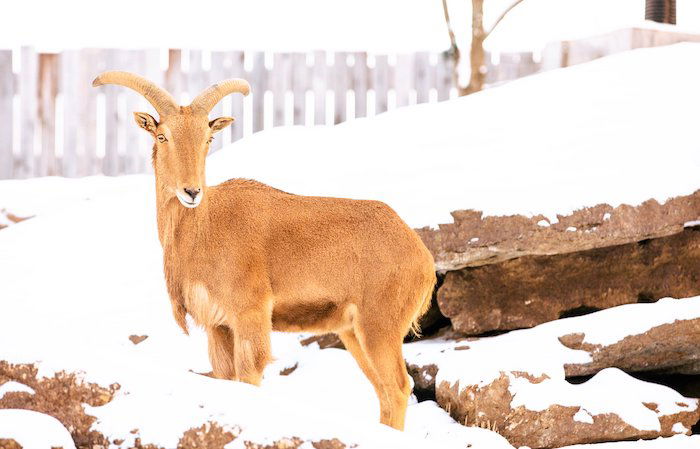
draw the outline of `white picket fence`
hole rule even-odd
[[[150,171],[150,138],[134,124],[131,112],[140,110],[154,113],[145,100],[131,91],[117,86],[91,87],[92,80],[101,71],[115,69],[139,73],[164,86],[183,104],[210,84],[231,77],[243,77],[251,83],[252,93],[244,99],[237,95],[226,97],[210,115],[233,115],[237,121],[217,137],[212,146],[213,151],[248,134],[274,126],[293,125],[330,125],[354,118],[374,115],[396,107],[446,99],[457,94],[452,82],[452,61],[446,54],[422,52],[390,55],[361,52],[335,52],[283,53],[234,51],[81,49],[52,53],[39,53],[26,46],[18,50],[0,50],[0,179],[55,175],[74,177],[98,174],[115,175]],[[542,70],[571,65],[627,49],[667,44],[687,40],[700,40],[700,36],[646,29],[628,29],[593,38],[550,44],[536,61],[532,53],[507,53],[487,58],[487,83],[492,84],[514,79]]]

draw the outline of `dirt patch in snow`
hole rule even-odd
[[[14,214],[10,212],[5,209],[0,209],[0,229],[5,228],[12,224],[15,224],[33,217],[30,216],[28,217],[21,217]]]

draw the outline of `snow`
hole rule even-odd
[[[582,422],[590,424],[593,424],[594,421],[592,415],[583,408],[581,408],[575,415],[574,413],[573,419],[576,421]]]
[[[48,415],[33,411],[28,410],[6,409],[0,409],[0,438],[9,439],[13,439],[24,448],[31,449],[50,449],[56,447],[61,447],[64,449],[75,449],[74,443],[68,430],[56,419]]]
[[[474,448],[507,447],[497,435],[487,436],[482,429],[463,429],[442,410],[422,404],[409,405],[408,426],[403,434],[378,423],[379,410],[375,392],[347,351],[301,346],[297,334],[273,334],[272,350],[275,361],[268,366],[261,386],[218,380],[196,374],[210,371],[204,333],[195,327],[187,338],[173,321],[163,279],[161,253],[156,232],[153,179],[147,175],[107,179],[95,177],[76,180],[49,179],[0,182],[0,198],[32,196],[54,191],[54,200],[42,199],[26,207],[37,216],[0,231],[0,270],[3,274],[0,322],[0,342],[0,359],[16,363],[36,363],[41,377],[63,370],[81,373],[81,379],[105,386],[117,382],[122,386],[108,405],[85,409],[98,420],[92,427],[112,439],[125,439],[124,447],[133,444],[135,438],[165,447],[174,447],[185,430],[214,420],[241,434],[229,447],[242,448],[245,440],[266,443],[285,437],[298,437],[308,441],[336,438],[359,447],[463,447],[468,440]],[[136,346],[128,338],[132,334],[149,336]],[[430,429],[433,420],[446,430],[439,432]],[[290,375],[282,376],[280,371],[298,365]],[[129,432],[138,427],[138,435]]]
[[[700,448],[700,435],[687,436],[685,435],[675,435],[668,438],[659,438],[651,440],[626,441],[606,443],[586,444],[567,446],[559,449],[696,449]]]
[[[450,210],[474,209],[483,211],[485,215],[542,214],[553,224],[559,215],[600,203],[636,205],[653,197],[661,202],[671,197],[690,194],[700,187],[696,174],[700,168],[693,110],[700,101],[700,90],[693,88],[700,77],[700,44],[685,43],[672,46],[634,50],[571,67],[538,74],[453,101],[400,108],[372,118],[355,120],[333,127],[282,127],[256,134],[228,146],[208,157],[208,178],[210,185],[233,177],[249,177],[298,194],[380,199],[391,205],[412,227],[451,222]]]
[[[512,407],[523,405],[529,410],[540,411],[554,404],[582,407],[589,414],[615,413],[628,423],[639,429],[659,430],[658,416],[668,415],[697,408],[697,400],[684,398],[672,389],[635,379],[616,368],[604,369],[586,382],[574,386],[565,380],[564,364],[584,364],[592,360],[586,351],[570,349],[559,342],[559,337],[570,334],[584,333],[584,343],[610,345],[630,335],[641,334],[654,327],[680,320],[700,318],[700,296],[692,298],[680,299],[667,298],[651,304],[629,304],[607,309],[584,316],[562,319],[542,324],[531,329],[512,331],[506,334],[469,341],[469,350],[456,350],[463,342],[439,339],[423,341],[405,345],[404,354],[409,363],[421,366],[435,364],[439,368],[436,378],[436,385],[446,382],[452,385],[459,381],[461,390],[473,384],[481,388],[488,385],[505,373],[510,379],[510,391],[514,396]],[[525,378],[512,374],[519,371],[529,373],[537,377],[545,373],[549,378],[539,383],[532,383]],[[644,406],[643,402],[658,403],[658,414]]]
[[[32,394],[36,393],[31,387],[15,381],[8,381],[0,385],[0,400],[6,393],[13,392],[26,392]]]

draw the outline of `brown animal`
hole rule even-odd
[[[274,330],[292,332],[337,333],[375,389],[380,402],[381,422],[402,430],[411,387],[402,355],[403,338],[429,306],[436,278],[433,258],[416,233],[382,202],[293,195],[252,180],[233,179],[216,186],[205,185],[205,160],[212,135],[235,121],[229,116],[208,120],[208,113],[223,96],[236,92],[246,95],[250,88],[245,80],[232,79],[209,87],[188,106],[178,106],[171,95],[153,83],[137,75],[124,72],[105,72],[96,78],[92,85],[116,84],[128,87],[143,95],[159,113],[159,121],[147,113],[135,112],[136,123],[154,137],[153,164],[155,170],[158,231],[164,254],[164,270],[175,319],[186,333],[186,313],[208,332],[209,355],[215,377],[259,384],[270,355],[270,332]]]

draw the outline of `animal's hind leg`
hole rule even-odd
[[[351,354],[364,374],[371,383],[374,388],[378,398],[383,397],[382,385],[377,374],[363,350],[353,330],[350,329],[339,333],[338,335],[345,347]]]
[[[214,377],[221,379],[227,379],[231,380],[235,378],[234,351],[234,339],[233,334],[228,326],[222,325],[213,327],[207,329],[208,341],[208,352],[210,361],[213,371]]]
[[[380,387],[378,392],[380,403],[380,422],[403,431],[407,405],[411,390],[411,385],[402,354],[403,335],[389,330],[377,323],[370,325],[366,323],[357,323],[356,332],[364,353],[377,376]]]

